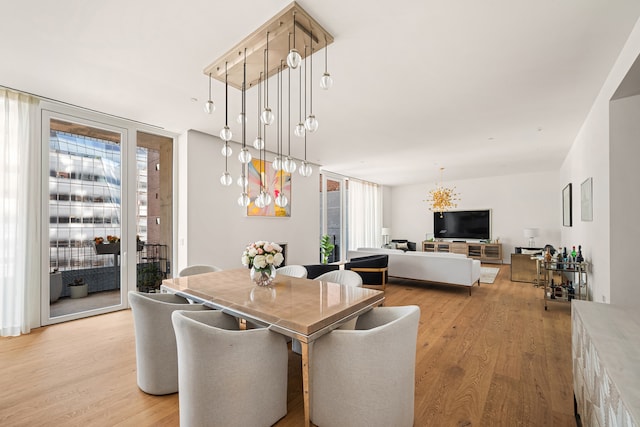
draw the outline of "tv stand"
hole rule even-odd
[[[462,254],[470,258],[477,259],[483,262],[503,262],[502,255],[502,243],[472,243],[453,241],[455,242],[434,242],[422,241],[422,250],[425,252],[438,252]]]

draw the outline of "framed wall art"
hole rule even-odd
[[[563,220],[563,226],[570,227],[572,226],[572,185],[570,182],[562,191],[562,198]]]
[[[593,187],[592,178],[591,177],[583,181],[581,185],[581,221],[593,221],[593,202],[592,197]]]
[[[251,199],[250,203],[247,207],[247,216],[252,217],[291,217],[291,174],[283,171],[275,171],[271,162],[257,159],[253,159],[248,165],[248,194]],[[260,193],[261,183],[272,198],[272,202],[268,205],[262,208],[255,205],[255,199]],[[275,204],[275,199],[281,192],[287,197],[288,201],[286,206],[280,207]]]

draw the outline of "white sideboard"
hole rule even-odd
[[[633,308],[585,301],[573,300],[571,304],[572,308],[572,345],[574,394],[576,401],[576,409],[584,426],[640,426],[640,314]]]

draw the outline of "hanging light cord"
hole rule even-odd
[[[242,144],[243,148],[246,148],[246,47],[244,50],[243,72],[242,95],[242,115],[243,119],[242,128]]]
[[[311,84],[309,88],[310,92],[310,115],[313,115],[313,60],[313,33],[311,29],[310,44],[311,44],[310,49],[310,80]],[[306,46],[305,48],[305,62],[306,60]],[[306,73],[305,75],[305,81],[306,79]],[[306,86],[306,80],[305,82],[305,88]]]
[[[265,101],[265,105],[268,109],[269,105],[269,100],[268,81],[269,53],[269,32],[267,32],[266,37],[266,55],[265,78],[266,94]]]
[[[325,74],[327,73],[328,61],[328,46],[326,36],[325,34]]]
[[[228,126],[228,75],[227,62],[225,62],[225,126]]]
[[[287,66],[288,72],[288,112],[287,117],[288,123],[287,121],[288,135],[288,149],[290,153],[291,135],[291,126],[290,126],[291,108],[291,68]],[[291,34],[289,32],[289,43]],[[289,51],[291,49],[290,45],[289,47]],[[294,16],[295,18],[295,14],[294,12]]]
[[[210,72],[209,74],[209,101],[211,101],[211,82],[212,76],[211,78],[212,74]]]

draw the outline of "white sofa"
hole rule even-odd
[[[347,252],[349,259],[378,254],[389,254],[388,276],[464,286],[469,287],[469,294],[471,294],[471,287],[476,284],[480,285],[481,261],[468,258],[463,254],[443,253],[417,252],[410,251],[406,252],[401,250],[380,248],[361,248]]]

